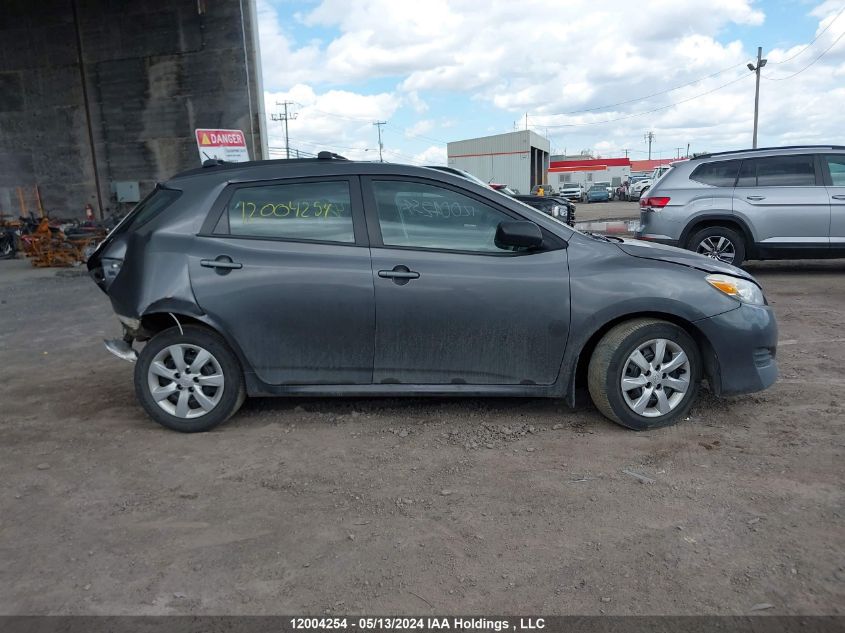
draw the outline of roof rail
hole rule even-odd
[[[837,145],[793,145],[791,146],[768,147],[734,150],[719,152],[706,152],[693,154],[692,160],[703,158],[736,154],[761,152],[779,150],[806,149],[818,149],[841,150],[845,150],[845,146]]]
[[[317,154],[317,158],[323,160],[333,159],[340,160],[349,160],[344,157],[335,153],[328,151],[321,151]]]

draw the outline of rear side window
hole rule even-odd
[[[690,179],[700,183],[718,187],[733,187],[739,171],[741,160],[730,160],[728,161],[721,161],[703,164],[697,167],[690,176]]]
[[[816,182],[814,159],[813,155],[796,155],[794,156],[777,156],[743,161],[737,187],[755,187],[814,186]]]
[[[154,191],[143,200],[132,210],[127,218],[113,231],[112,235],[117,235],[134,230],[139,228],[156,217],[175,201],[181,195],[181,191],[157,187]]]
[[[327,181],[323,182],[292,183],[238,188],[227,205],[230,235],[296,240],[355,243],[349,186],[347,181]]]
[[[831,179],[832,186],[842,187],[845,186],[845,155],[826,155],[824,158],[828,166]]]

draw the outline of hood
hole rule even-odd
[[[632,256],[659,261],[663,261],[686,266],[701,270],[708,273],[721,273],[750,280],[759,286],[758,282],[749,274],[743,270],[730,264],[683,249],[652,242],[623,238],[623,242],[616,245],[625,253]]]

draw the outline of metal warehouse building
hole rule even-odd
[[[522,193],[529,193],[534,185],[543,184],[549,167],[550,153],[550,144],[549,140],[529,130],[451,142],[447,144],[448,165],[468,172],[485,181],[506,184]]]

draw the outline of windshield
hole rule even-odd
[[[563,189],[580,189],[580,185],[577,183],[566,183],[563,185]]]
[[[461,170],[463,177],[485,187],[489,187],[488,183],[485,182],[471,173],[467,172]]]
[[[555,222],[565,227],[570,230],[575,230],[574,228],[566,223],[563,218],[555,217],[548,214],[522,201],[515,198],[511,198],[512,201],[521,205],[525,209],[527,209],[536,214],[540,214],[544,218]]]

